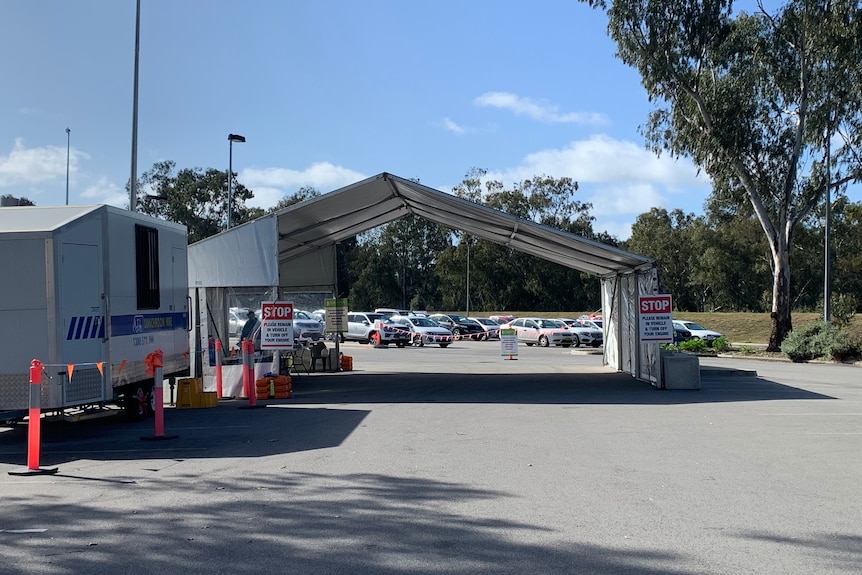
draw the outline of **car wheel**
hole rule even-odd
[[[399,342],[396,342],[396,347],[399,348],[404,348],[405,346],[405,342],[401,341],[397,341]]]
[[[542,347],[549,347],[549,340],[546,335],[541,335],[538,340],[538,344]]]
[[[462,334],[462,330],[459,328],[454,328],[452,331],[454,336],[460,337]]]
[[[574,335],[573,338],[573,344],[571,344],[575,347],[580,347],[581,343],[579,337],[576,335]]]
[[[438,345],[442,348],[444,348],[448,347],[449,344],[447,343],[441,343]]]
[[[413,344],[414,346],[423,347],[424,345],[424,339],[420,334],[416,334],[413,338]]]

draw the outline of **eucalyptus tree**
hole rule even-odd
[[[650,100],[656,105],[642,129],[650,149],[689,157],[711,177],[718,191],[738,202],[749,202],[768,241],[772,262],[772,328],[768,349],[776,352],[791,327],[790,253],[795,231],[828,189],[840,193],[848,182],[861,180],[862,172],[862,10],[857,0],[792,0],[771,13],[759,1],[752,13],[734,12],[732,0],[583,0],[589,4],[607,9],[609,34],[617,44],[617,57],[638,70]]]
[[[693,242],[690,232],[695,218],[694,214],[686,213],[678,209],[669,212],[663,208],[652,208],[650,211],[639,215],[632,227],[631,237],[626,241],[626,249],[655,259],[660,273],[661,287],[665,292],[673,294],[675,308],[685,311],[698,311],[699,296],[692,291],[690,283],[695,274],[697,259],[701,256]]]
[[[284,196],[272,207],[267,210],[267,213],[273,213],[290,206],[311,199],[321,196],[321,192],[312,186],[302,186],[295,192],[289,195]]]
[[[188,243],[193,243],[223,231],[226,227],[228,195],[227,172],[210,168],[184,168],[175,172],[176,164],[172,161],[162,161],[154,164],[150,170],[143,173],[137,187],[139,212],[183,224],[188,228]],[[253,192],[235,180],[235,174],[231,174],[234,179],[231,193],[233,202],[232,217],[234,224],[242,223],[263,215],[263,209],[246,207],[245,202],[253,197]]]

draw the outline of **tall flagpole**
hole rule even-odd
[[[134,71],[133,106],[132,135],[131,158],[130,195],[130,211],[136,211],[137,197],[137,136],[138,114],[138,89],[139,67],[140,25],[140,0],[136,1],[136,25],[135,38]]]

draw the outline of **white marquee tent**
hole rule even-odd
[[[657,345],[639,343],[637,305],[638,295],[657,293],[656,265],[652,259],[516,217],[394,175],[383,173],[281,210],[223,232],[189,246],[189,283],[193,298],[202,311],[210,300],[204,295],[207,290],[266,286],[274,296],[302,292],[334,292],[336,282],[335,247],[336,243],[409,214],[414,214],[483,239],[505,245],[522,252],[599,276],[602,281],[602,305],[605,322],[605,364],[657,385],[660,379]]]

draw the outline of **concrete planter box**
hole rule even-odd
[[[683,389],[692,390],[698,390],[701,388],[700,381],[700,375],[699,360],[697,356],[683,353],[661,351],[662,369],[662,381],[664,389],[670,389],[679,390]]]

